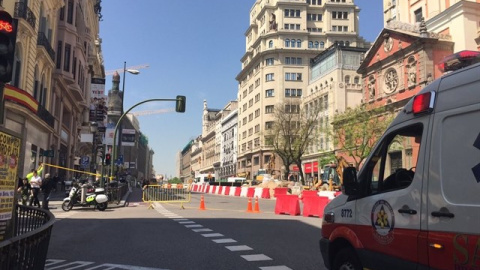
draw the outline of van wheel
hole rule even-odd
[[[333,268],[335,270],[361,270],[363,269],[361,264],[360,261],[352,248],[344,248],[338,252],[334,259]]]

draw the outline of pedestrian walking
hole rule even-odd
[[[31,191],[32,196],[30,200],[29,206],[35,206],[40,207],[40,203],[38,197],[38,195],[40,191],[40,187],[42,183],[42,180],[40,176],[38,175],[37,170],[34,170],[32,176],[30,180],[30,184],[32,189],[32,193]]]
[[[54,182],[52,178],[50,178],[50,174],[47,173],[42,181],[41,190],[42,188],[43,195],[42,208],[47,210],[49,209],[48,206],[50,194],[53,188],[53,186]]]
[[[22,179],[22,183],[20,185],[17,190],[20,194],[21,195],[22,205],[26,206],[29,198],[31,194],[31,186],[28,182],[28,180],[26,177]]]

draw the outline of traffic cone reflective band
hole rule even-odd
[[[254,211],[255,213],[259,213],[260,211],[259,209],[258,196],[255,197],[255,202]]]
[[[248,201],[247,212],[253,212],[252,207],[252,202],[251,198],[248,198]]]
[[[202,210],[206,210],[205,206],[204,197],[205,196],[201,195],[200,205],[199,209]]]

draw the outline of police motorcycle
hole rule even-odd
[[[65,211],[69,211],[75,206],[85,207],[86,206],[95,206],[98,210],[103,211],[107,208],[108,204],[108,197],[104,194],[105,192],[103,188],[94,188],[88,184],[81,184],[74,182],[68,196],[69,197],[64,198],[62,205],[62,209]]]

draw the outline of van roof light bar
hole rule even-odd
[[[439,68],[444,72],[457,70],[468,66],[476,63],[480,62],[480,52],[478,51],[472,51],[464,50],[451,55],[446,56],[439,64]]]

